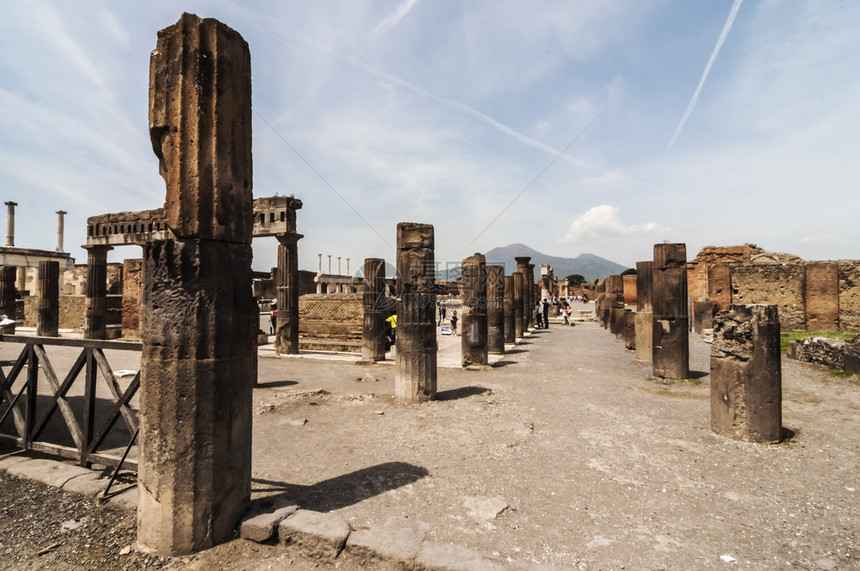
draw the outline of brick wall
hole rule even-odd
[[[838,260],[839,291],[840,331],[860,332],[860,260]]]

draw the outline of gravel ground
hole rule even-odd
[[[429,524],[431,540],[461,545],[509,559],[592,569],[712,569],[721,567],[831,569],[860,568],[860,514],[857,507],[860,416],[860,386],[856,377],[836,379],[817,366],[783,360],[783,425],[794,434],[786,443],[774,446],[735,442],[713,434],[709,428],[709,345],[691,336],[691,380],[659,383],[622,343],[594,323],[538,331],[485,372],[440,368],[438,401],[414,406],[393,400],[394,368],[388,364],[361,367],[346,361],[263,356],[258,363],[263,384],[255,390],[253,496],[281,496],[309,509],[338,513],[356,529],[404,516]],[[201,568],[215,566],[228,569],[307,568],[316,564],[293,557],[284,548],[235,540],[189,558],[167,560],[119,551],[133,543],[133,515],[110,507],[94,509],[91,501],[0,474],[0,553],[11,568]],[[59,547],[42,555],[35,554],[57,542]]]

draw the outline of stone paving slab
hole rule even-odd
[[[280,522],[291,516],[298,510],[298,506],[280,498],[272,500],[260,500],[253,502],[252,506],[240,525],[240,537],[246,539],[260,543],[267,541],[276,535]]]
[[[302,556],[328,561],[332,561],[339,555],[350,533],[350,526],[344,518],[332,514],[317,512],[309,510],[298,510],[294,515],[280,522],[279,527],[279,537],[281,542],[294,547]]]
[[[424,571],[504,571],[509,567],[503,563],[491,560],[488,556],[464,547],[436,542],[425,542],[417,554],[415,561],[415,568]]]
[[[353,531],[347,539],[345,553],[364,561],[381,561],[395,563],[407,563],[413,561],[430,529],[430,524],[419,522],[404,516],[389,519],[385,524]]]
[[[76,477],[91,473],[91,471],[85,468],[59,462],[53,460],[39,459],[30,459],[29,461],[18,463],[7,468],[7,472],[12,475],[23,478],[27,478],[38,481],[56,487],[62,487],[70,480]]]
[[[103,491],[107,485],[109,480],[101,477],[99,473],[87,470],[87,472],[74,477],[66,482],[62,487],[65,490],[89,496],[96,496]]]
[[[32,460],[29,457],[20,455],[13,455],[0,459],[0,470],[8,470],[8,468],[17,464]]]

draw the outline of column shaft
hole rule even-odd
[[[362,361],[369,362],[381,361],[385,359],[385,347],[386,333],[385,320],[389,302],[385,295],[385,264],[384,259],[374,258],[366,258],[364,264],[364,273],[365,287],[362,299],[364,312],[362,334]]]
[[[398,292],[397,313],[398,317],[396,355],[395,393],[397,398],[411,402],[420,402],[435,399],[437,388],[437,348],[435,315],[436,311],[435,280],[434,230],[431,224],[399,223],[397,227],[397,288]]]
[[[299,276],[297,242],[304,236],[294,233],[277,236],[279,242],[278,251],[277,284],[277,311],[275,348],[276,353],[293,354],[298,354],[299,350]]]
[[[88,251],[87,272],[85,317],[83,334],[85,339],[106,339],[107,265],[107,254],[113,247],[99,245],[83,247]]]
[[[516,335],[515,315],[514,275],[504,276],[504,343],[515,343]]]
[[[487,349],[489,353],[500,354],[505,353],[505,284],[504,267],[499,265],[486,265],[487,301],[487,321],[488,325],[487,342]]]
[[[658,377],[666,378],[685,379],[689,377],[689,343],[687,303],[686,254],[685,244],[663,244],[654,245],[654,260],[652,270],[652,305],[653,309],[652,346],[653,374]]]
[[[17,268],[13,266],[4,266],[0,268],[0,314],[5,314],[9,319],[16,320],[16,282]],[[15,334],[15,323],[5,327],[4,331],[9,334]]]
[[[464,293],[464,302],[461,320],[461,341],[462,363],[464,367],[472,365],[487,365],[488,359],[487,337],[488,333],[487,310],[487,282],[485,266],[485,257],[481,254],[477,253],[462,261],[462,282]]]
[[[59,261],[40,261],[38,270],[37,327],[37,336],[58,337],[59,311]]]

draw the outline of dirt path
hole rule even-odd
[[[650,379],[650,367],[640,363],[613,336],[593,323],[538,331],[487,371],[440,368],[438,401],[417,406],[394,401],[394,366],[359,366],[344,360],[262,356],[258,364],[263,384],[254,391],[253,496],[282,495],[309,509],[340,513],[356,529],[400,516],[428,524],[429,539],[461,545],[506,558],[590,569],[711,569],[724,565],[720,556],[732,556],[740,568],[765,569],[792,567],[830,569],[860,567],[860,531],[858,457],[860,450],[860,387],[855,379],[835,379],[816,366],[783,360],[783,425],[795,433],[790,442],[775,446],[740,443],[714,435],[709,428],[709,345],[691,336],[691,366],[696,382],[663,384]],[[173,564],[178,567],[278,568],[290,560],[279,548],[236,541]]]

